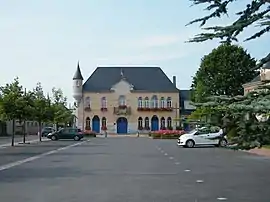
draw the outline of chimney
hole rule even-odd
[[[176,76],[173,76],[173,83],[175,87],[176,85]]]

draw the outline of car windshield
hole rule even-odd
[[[190,131],[186,134],[191,134],[195,132],[197,130],[195,129],[194,129]]]

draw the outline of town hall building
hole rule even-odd
[[[130,133],[153,131],[164,129],[171,129],[175,128],[177,124],[175,120],[179,118],[179,90],[176,86],[176,76],[173,77],[173,82],[167,77],[160,67],[97,67],[89,78],[85,82],[78,63],[77,69],[73,78],[73,96],[76,102],[76,107],[77,127],[86,130],[91,130],[100,133],[105,130],[109,133],[125,134]]]

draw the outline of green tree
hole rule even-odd
[[[5,120],[12,120],[13,124],[12,141],[11,145],[14,146],[15,128],[16,119],[17,120],[23,120],[24,118],[24,108],[26,103],[24,98],[23,95],[23,89],[19,82],[19,78],[15,78],[13,82],[11,84],[7,84],[3,86],[0,88],[2,96],[1,103],[1,110],[0,114],[2,114],[2,118]]]
[[[213,50],[210,54],[203,57],[200,67],[193,79],[192,88],[193,93],[192,99],[196,102],[201,102],[205,101],[204,99],[210,96],[217,96],[221,95],[234,96],[243,94],[243,89],[242,85],[247,82],[248,82],[256,76],[256,73],[254,69],[256,62],[244,49],[238,46],[234,45],[226,44],[222,44],[217,48]]]
[[[42,123],[52,121],[54,112],[51,103],[50,99],[44,95],[43,89],[41,83],[37,83],[37,85],[32,94],[33,106],[34,104],[33,110],[34,108],[33,115],[33,119],[38,122],[39,140],[42,141],[41,137]]]
[[[22,103],[19,107],[21,112],[21,119],[19,119],[20,123],[24,122],[23,123],[23,143],[27,142],[26,141],[26,121],[28,121],[33,120],[34,104],[34,100],[32,94],[34,94],[30,91],[27,92],[25,88],[25,90],[23,96],[20,98]]]
[[[261,146],[270,144],[270,119],[268,118],[270,114],[270,86],[262,86],[264,90],[251,92],[244,96],[237,96],[233,97],[223,96],[217,96],[209,97],[206,102],[197,104],[198,109],[194,115],[194,116],[199,117],[203,117],[207,115],[213,117],[207,122],[210,124],[214,124],[218,123],[224,130],[231,143],[236,143],[237,145],[236,149],[244,149],[248,150],[258,146],[261,147]],[[267,118],[264,120],[260,120],[257,115],[263,115]]]
[[[236,13],[237,19],[232,23],[228,25],[224,26],[217,26],[202,28],[208,32],[200,34],[188,41],[191,42],[202,42],[207,40],[211,40],[216,38],[221,39],[221,42],[227,42],[236,41],[240,33],[244,31],[245,28],[249,27],[254,24],[261,27],[260,31],[256,32],[244,40],[246,41],[251,40],[257,38],[270,31],[270,0],[248,0],[246,6]],[[240,0],[190,0],[194,5],[207,4],[206,10],[210,11],[210,14],[204,17],[193,20],[188,25],[196,23],[201,23],[200,26],[203,27],[207,22],[209,20],[213,18],[220,18],[224,15],[228,16],[228,7],[232,4],[240,2]],[[262,66],[265,62],[270,61],[270,54],[262,60],[258,67]]]
[[[53,88],[52,91],[52,97],[54,113],[54,117],[53,119],[56,126],[58,130],[59,124],[63,125],[67,125],[72,119],[73,115],[72,116],[72,111],[66,107],[67,103],[67,99],[64,95],[62,90],[60,89]]]

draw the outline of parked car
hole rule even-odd
[[[180,136],[178,140],[178,146],[181,146],[191,148],[197,145],[213,145],[223,147],[227,146],[227,138],[224,134],[222,129],[221,129],[214,131],[209,130],[205,127],[201,128],[198,128],[191,131],[187,133]]]
[[[44,127],[41,132],[42,137],[46,137],[49,133],[55,132],[54,128],[52,127]]]
[[[48,138],[52,140],[67,139],[75,139],[73,140],[77,141],[81,140],[84,136],[82,131],[80,130],[82,129],[74,128],[63,128],[58,131],[54,132],[48,134],[47,137]]]

